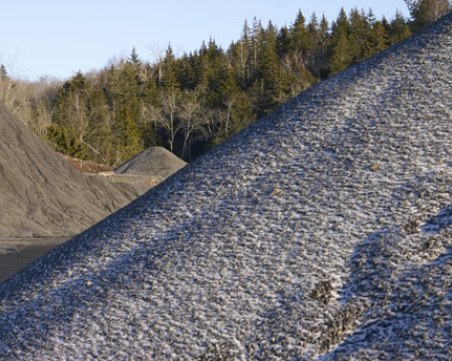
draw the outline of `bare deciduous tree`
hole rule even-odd
[[[200,131],[204,123],[205,119],[201,113],[202,106],[201,99],[200,90],[201,89],[197,88],[193,91],[185,91],[183,100],[184,99],[183,103],[181,107],[181,116],[183,135],[183,141],[181,154],[183,158],[191,158],[190,152],[192,143],[195,141],[194,135],[198,130]]]
[[[161,92],[161,108],[151,108],[150,112],[152,115],[152,121],[156,123],[157,128],[162,128],[166,131],[168,138],[168,144],[171,152],[174,152],[174,148],[176,137],[179,132],[182,128],[183,124],[179,120],[177,115],[178,111],[179,91],[174,88],[170,88],[166,90]]]

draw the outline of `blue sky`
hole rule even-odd
[[[354,7],[367,9],[372,8],[377,18],[384,16],[391,20],[398,9],[406,18],[408,14],[403,0],[382,0],[378,1],[338,0],[315,1],[299,0],[226,0],[219,2],[203,0],[182,1],[120,0],[16,0],[3,2],[0,12],[0,63],[4,64],[13,76],[25,79],[35,80],[42,76],[51,76],[63,79],[71,76],[80,69],[84,72],[102,68],[116,58],[128,56],[134,46],[142,60],[152,61],[162,54],[170,42],[176,53],[180,54],[198,49],[202,41],[211,38],[226,49],[232,41],[240,37],[245,19],[251,21],[255,16],[266,25],[270,19],[278,26],[291,25],[299,9],[309,18],[313,12],[320,16],[324,13],[329,20],[335,19],[342,5],[347,11]]]

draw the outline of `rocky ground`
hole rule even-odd
[[[7,360],[342,360],[450,360],[452,355],[452,161],[451,109],[452,99],[452,15],[401,44],[312,88],[216,149],[203,156],[137,200],[44,257],[0,286],[0,356]]]

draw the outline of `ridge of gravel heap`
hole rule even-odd
[[[25,125],[21,123],[6,109],[4,105],[0,104],[0,185],[2,193],[0,197],[0,238],[43,237],[62,237],[77,234],[84,230],[137,197],[142,192],[130,186],[112,184],[105,179],[87,176],[78,172],[70,166],[63,156],[57,153],[47,145]]]
[[[452,74],[452,14],[406,41],[314,87],[201,158],[132,203],[55,250],[0,286],[0,358],[7,360],[372,360],[380,359],[421,360],[449,360],[452,354],[452,138],[451,134]]]

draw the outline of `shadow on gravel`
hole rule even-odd
[[[452,281],[450,274],[452,262],[451,234],[445,231],[452,223],[452,205],[444,208],[420,227],[414,236],[400,228],[392,229],[383,229],[372,234],[356,247],[351,259],[350,278],[345,284],[341,293],[344,311],[352,304],[359,304],[358,313],[350,319],[338,318],[336,325],[330,332],[336,336],[329,339],[330,352],[322,356],[317,360],[341,359],[346,356],[368,355],[372,352],[373,357],[387,357],[379,347],[402,359],[437,359],[447,343],[452,330],[450,326],[451,319]],[[366,319],[357,326],[354,322],[362,317]],[[354,331],[347,335],[350,330]]]

